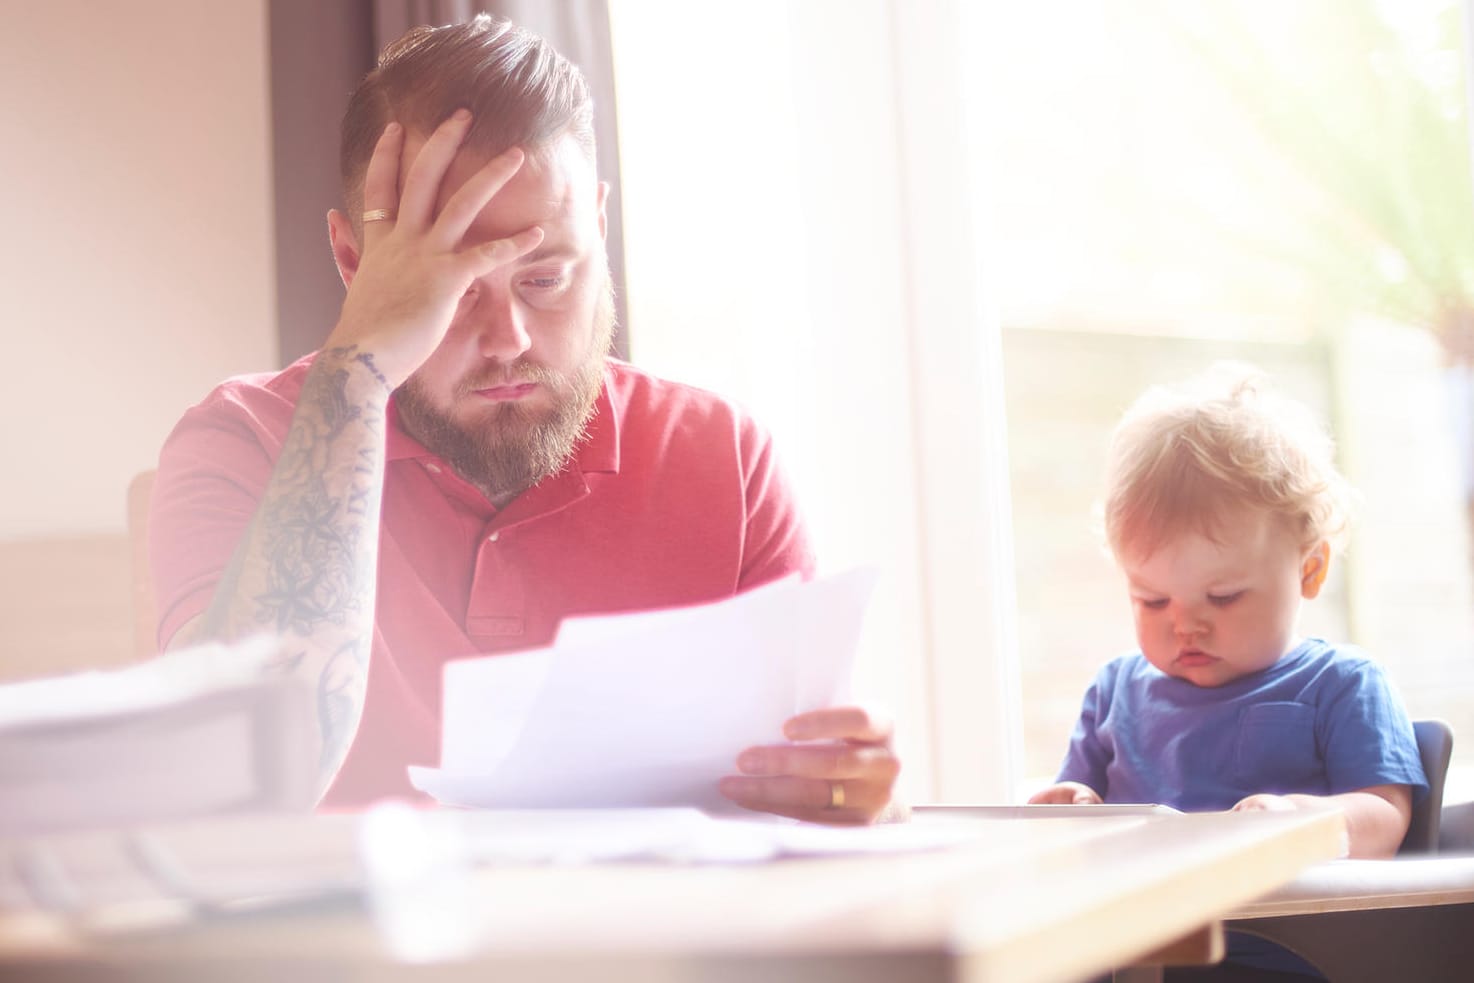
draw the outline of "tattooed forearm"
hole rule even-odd
[[[360,571],[355,563],[360,531],[342,527],[343,503],[329,496],[320,480],[309,480],[296,497],[280,500],[262,522],[268,558],[266,591],[257,595],[257,621],[283,633],[290,630],[306,636],[324,621],[342,625],[347,614],[358,609]]]
[[[364,549],[365,539],[377,540],[377,523],[367,529],[365,520],[375,509],[382,488],[383,440],[370,444],[354,439],[354,430],[382,432],[382,426],[363,426],[366,421],[380,422],[383,414],[362,403],[354,403],[348,396],[349,372],[340,369],[310,374],[298,401],[298,416],[278,464],[269,503],[263,503],[260,530],[267,560],[265,590],[257,595],[256,621],[277,631],[311,635],[322,624],[344,625],[351,614],[363,612],[365,599],[371,601],[374,551]]]
[[[358,639],[349,639],[328,659],[319,678],[317,692],[317,709],[323,738],[319,760],[320,779],[323,785],[329,783],[346,754],[354,732],[362,699],[361,688],[366,668],[367,646],[361,646]]]
[[[290,651],[284,650],[278,652],[275,657],[266,665],[266,671],[271,674],[287,675],[297,671],[308,654],[304,650]]]
[[[303,384],[293,421],[262,500],[232,563],[223,576],[201,629],[210,637],[228,640],[266,629],[283,640],[283,656],[274,668],[311,679],[317,694],[323,789],[330,782],[350,746],[362,710],[373,627],[380,508],[383,488],[388,385],[368,354],[349,347],[322,351]]]
[[[386,377],[379,371],[371,353],[359,351],[356,345],[334,347],[323,352],[326,356],[340,360],[351,360],[365,367],[370,374],[388,391],[393,388]]]

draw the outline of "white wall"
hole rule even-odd
[[[274,365],[276,349],[265,0],[106,0],[64,4],[0,0],[0,141],[0,180],[5,202],[0,236],[0,331],[7,363],[0,389],[0,541],[122,531],[124,490],[133,473],[153,466],[159,445],[182,410],[227,374]]]

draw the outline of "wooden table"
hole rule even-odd
[[[408,961],[360,904],[341,903],[304,911],[188,921],[163,929],[117,931],[118,917],[81,919],[108,932],[78,932],[79,918],[60,919],[28,913],[0,875],[0,978],[34,981],[149,980],[347,980],[413,979],[782,981],[875,980],[1069,981],[1137,962],[1185,938],[1210,951],[1223,914],[1287,882],[1308,865],[1336,856],[1344,833],[1339,814],[1081,815],[1030,810],[942,810],[920,814],[915,823],[968,823],[978,835],[965,843],[929,852],[778,860],[739,865],[627,863],[481,867],[442,887],[428,904],[431,945],[419,945],[421,961]],[[316,866],[325,878],[353,863],[351,820],[341,817],[304,826],[302,820],[237,820],[216,831],[244,870],[298,837],[304,872]],[[11,868],[31,863],[9,843]],[[172,840],[188,860],[188,841]],[[389,903],[411,899],[390,891]]]

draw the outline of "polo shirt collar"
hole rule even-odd
[[[390,462],[403,459],[425,459],[438,460],[437,456],[433,454],[415,439],[406,433],[402,426],[397,405],[397,391],[390,398],[388,406],[388,420],[389,424],[386,439],[386,460]]]
[[[606,363],[603,373],[603,383],[596,399],[593,418],[589,422],[587,438],[579,443],[575,451],[577,469],[584,473],[597,472],[618,473],[620,464],[620,413],[612,397],[613,377],[612,363]],[[388,430],[386,440],[386,460],[390,462],[405,459],[425,459],[444,462],[402,429],[395,393],[391,396],[388,407]]]

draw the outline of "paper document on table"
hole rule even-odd
[[[410,768],[413,784],[446,804],[507,808],[662,806],[732,807],[715,792],[718,778],[734,771],[736,754],[750,745],[781,741],[783,721],[797,713],[846,702],[863,613],[875,579],[872,571],[860,570],[807,582],[783,581],[714,604],[624,616],[568,620],[552,646],[534,651],[456,661],[445,666],[441,768]]]
[[[908,822],[862,826],[830,826],[767,816],[716,817],[688,807],[594,809],[434,810],[414,809],[400,802],[378,805],[363,817],[364,847],[370,853],[383,852],[385,862],[400,862],[431,847],[465,867],[483,864],[570,864],[636,861],[721,864],[759,862],[783,857],[844,856],[917,852],[943,849],[988,838],[990,827],[976,822]]]

